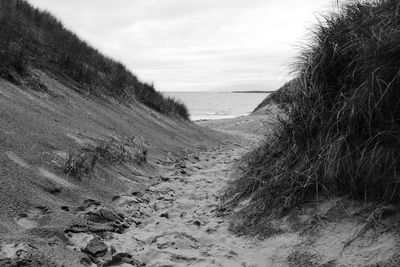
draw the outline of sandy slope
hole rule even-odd
[[[266,223],[266,227],[273,228],[273,234],[262,240],[237,236],[227,229],[237,218],[226,212],[223,217],[219,210],[221,193],[236,170],[233,166],[242,155],[260,142],[272,121],[267,115],[257,115],[226,120],[197,122],[201,127],[190,123],[173,120],[160,115],[139,104],[127,106],[86,99],[69,88],[68,81],[60,81],[42,72],[37,73],[50,89],[50,93],[35,92],[0,80],[0,148],[1,175],[0,180],[0,266],[228,266],[399,266],[399,218],[393,216],[394,207],[378,207],[367,213],[363,205],[343,198],[304,205],[284,219]],[[99,164],[90,179],[79,180],[66,176],[62,171],[62,164],[69,149],[83,147],[96,143],[98,139],[119,134],[141,134],[150,145],[150,156],[147,164],[139,165],[127,162],[122,164]],[[249,202],[244,202],[240,208],[245,209]]]
[[[115,233],[103,241],[109,249],[130,254],[135,259],[147,266],[273,266],[285,264],[289,251],[299,240],[297,235],[289,233],[268,241],[268,243],[236,236],[228,230],[227,218],[219,217],[217,209],[220,205],[220,197],[227,182],[233,163],[239,159],[257,139],[249,132],[241,134],[230,146],[189,154],[176,162],[159,162],[162,171],[161,179],[150,183],[144,191],[136,191],[116,197],[114,201],[118,208],[128,214],[133,222],[132,226],[126,231],[122,233]],[[85,248],[96,236],[77,234],[69,235],[75,247]],[[97,259],[101,263],[107,256]],[[244,124],[250,122],[241,120]]]
[[[16,256],[12,252],[18,251],[21,243],[26,244],[25,249],[35,247],[33,252],[43,265],[47,258],[52,258],[50,262],[69,263],[71,258],[79,258],[83,253],[65,249],[67,240],[64,235],[69,228],[78,232],[77,225],[91,223],[92,215],[88,214],[91,203],[84,200],[91,199],[112,210],[112,198],[117,195],[126,192],[132,187],[142,188],[147,180],[156,176],[158,171],[155,162],[161,160],[172,161],[189,151],[196,151],[205,147],[215,147],[223,145],[225,135],[201,128],[192,123],[168,118],[137,102],[130,105],[122,105],[110,99],[106,101],[78,94],[73,82],[35,69],[33,74],[47,87],[47,91],[35,91],[24,86],[17,86],[0,78],[0,245],[4,253],[0,253],[0,260]],[[106,164],[99,162],[91,178],[82,180],[66,175],[63,171],[64,160],[70,150],[77,150],[96,145],[99,141],[120,135],[129,137],[137,135],[142,136],[149,148],[148,163],[140,165],[130,162],[119,164]],[[104,233],[120,230],[124,227],[107,223],[89,226],[89,229]]]
[[[236,219],[228,214],[222,217],[218,209],[221,195],[234,170],[233,165],[250,147],[258,142],[261,134],[259,125],[269,123],[265,117],[252,116],[228,120],[201,122],[201,124],[239,135],[230,141],[230,146],[211,149],[189,154],[175,162],[158,161],[162,175],[159,180],[150,181],[143,191],[134,190],[129,194],[120,195],[114,199],[116,206],[130,217],[132,222],[131,227],[122,233],[115,233],[103,240],[109,251],[115,251],[130,254],[136,261],[137,265],[143,264],[147,266],[371,266],[399,266],[399,239],[397,226],[393,222],[396,218],[385,219],[385,212],[381,212],[375,222],[362,216],[363,206],[359,203],[342,198],[338,198],[320,203],[304,205],[301,210],[296,210],[289,216],[273,223],[276,233],[264,239],[237,236],[229,230],[229,224]],[[73,234],[68,237],[75,242],[73,246],[85,248],[97,235]],[[99,263],[107,261],[107,255],[96,259]],[[242,208],[247,207],[244,202]]]

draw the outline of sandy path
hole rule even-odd
[[[34,262],[41,266],[83,266],[278,266],[400,266],[400,237],[398,233],[398,217],[384,219],[383,208],[377,221],[370,220],[370,213],[359,213],[365,208],[364,204],[343,197],[324,201],[307,203],[284,218],[271,222],[279,233],[263,240],[259,240],[236,236],[228,231],[228,218],[219,216],[217,209],[221,203],[220,197],[234,169],[232,165],[248,150],[259,141],[259,135],[251,130],[264,126],[256,118],[236,118],[233,124],[226,121],[203,123],[237,136],[226,140],[231,145],[216,149],[204,146],[198,148],[203,151],[187,155],[178,162],[174,156],[168,156],[165,161],[155,160],[161,175],[141,173],[135,174],[135,180],[125,177],[126,173],[117,173],[130,189],[127,194],[109,197],[114,203],[105,203],[95,199],[87,199],[77,206],[60,206],[62,211],[76,217],[76,221],[57,238],[48,239],[47,235],[37,242],[30,239],[10,239],[0,243],[0,263]],[[14,218],[23,231],[40,231],[41,224],[55,209],[37,205]],[[24,169],[36,170],[15,153],[7,152],[6,156]],[[56,176],[45,170],[37,171],[51,180],[57,182]],[[239,207],[246,210],[246,201]]]
[[[224,149],[188,156],[188,160],[180,162],[171,166],[165,166],[163,182],[155,184],[149,187],[146,194],[133,196],[122,196],[119,200],[119,206],[127,212],[137,215],[137,227],[133,226],[126,232],[122,234],[115,234],[113,239],[108,244],[117,250],[132,254],[134,258],[144,263],[148,266],[253,266],[280,265],[286,259],[288,244],[292,245],[297,242],[297,236],[284,235],[270,241],[269,246],[255,241],[235,236],[227,230],[227,222],[222,218],[218,217],[216,211],[219,204],[219,196],[229,177],[227,173],[232,162],[244,153],[244,149],[236,146],[232,149]]]

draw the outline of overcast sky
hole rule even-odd
[[[316,16],[332,7],[332,0],[27,0],[34,5],[51,12],[63,22],[65,26],[105,54],[123,63],[143,81],[153,82],[160,91],[182,91],[205,90],[239,85],[251,89],[274,89],[288,78],[288,65],[296,54],[297,47],[305,38],[310,27],[316,20]]]

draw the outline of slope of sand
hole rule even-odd
[[[158,175],[158,168],[156,164],[157,160],[172,161],[190,151],[197,151],[205,147],[217,147],[225,145],[223,134],[203,129],[192,123],[166,117],[137,102],[129,105],[124,105],[110,99],[104,100],[78,94],[73,82],[57,76],[37,70],[33,70],[35,76],[47,87],[45,91],[35,91],[22,85],[16,85],[4,80],[0,79],[0,241],[3,253],[0,253],[0,259],[13,255],[11,262],[16,260],[11,251],[18,252],[21,247],[28,248],[35,247],[34,256],[42,260],[50,256],[57,262],[67,255],[78,258],[82,253],[65,249],[65,232],[72,227],[76,231],[76,225],[92,223],[83,204],[87,200],[95,200],[112,211],[112,198],[133,188],[140,188]],[[80,150],[98,144],[100,140],[122,136],[131,137],[137,135],[142,136],[149,149],[148,162],[140,165],[130,162],[115,164],[98,163],[92,176],[81,180],[67,175],[62,170],[69,151]],[[107,223],[88,227],[99,232],[106,233],[124,228]],[[17,245],[30,239],[27,246]],[[48,247],[49,242],[54,245]]]
[[[215,121],[203,121],[196,124],[169,119],[139,104],[127,106],[85,98],[70,89],[67,81],[60,81],[42,72],[37,73],[52,91],[46,93],[24,89],[0,80],[1,123],[0,138],[1,183],[0,190],[0,266],[389,266],[399,266],[399,219],[395,213],[396,207],[388,206],[376,207],[368,213],[363,205],[345,198],[337,198],[317,203],[310,203],[294,211],[286,218],[266,223],[272,234],[263,239],[237,236],[228,229],[238,220],[232,211],[221,212],[221,197],[228,182],[237,170],[235,167],[242,155],[257,145],[273,123],[271,117],[260,115]],[[151,148],[147,164],[139,165],[129,162],[118,164],[99,164],[90,179],[79,180],[65,175],[61,169],[69,149],[95,145],[98,138],[121,135],[141,134]],[[245,209],[250,202],[246,201],[237,209]]]
[[[374,212],[366,211],[363,203],[359,203],[345,198],[338,198],[305,205],[288,216],[271,224],[274,228],[274,233],[264,239],[237,236],[228,230],[230,221],[234,223],[235,218],[228,213],[223,216],[217,211],[221,203],[219,199],[234,170],[231,166],[252,146],[258,143],[264,130],[259,129],[259,125],[269,125],[272,121],[260,116],[252,116],[226,120],[200,122],[203,126],[212,127],[221,131],[238,134],[239,138],[228,147],[191,154],[174,164],[166,164],[163,168],[163,180],[148,187],[145,195],[124,196],[124,201],[117,203],[123,210],[147,210],[139,217],[140,223],[123,234],[116,234],[106,243],[117,250],[130,253],[140,262],[150,266],[397,266],[400,262],[398,217],[392,215],[396,208],[392,206],[378,207],[374,206]],[[247,202],[241,208],[246,208]],[[128,200],[134,200],[134,204]]]

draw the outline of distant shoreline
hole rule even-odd
[[[261,91],[257,90],[259,91],[231,91],[231,93],[272,93],[276,91]]]
[[[252,91],[162,91],[162,93],[197,93],[271,93],[276,92],[276,90],[266,91],[258,90],[254,90]]]

